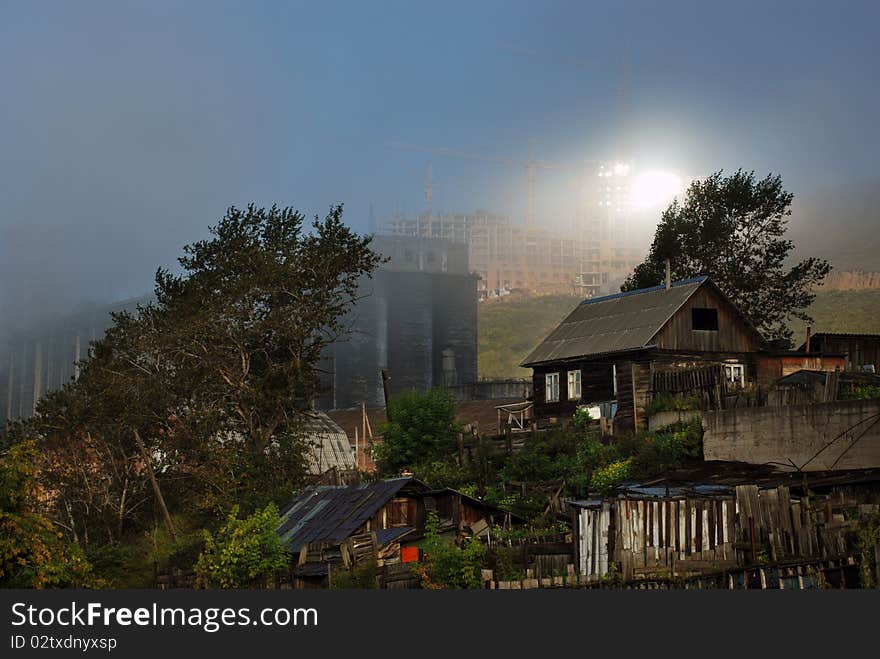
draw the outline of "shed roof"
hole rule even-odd
[[[704,276],[672,283],[668,290],[664,285],[584,300],[544,340],[520,365],[527,367],[542,362],[562,360],[578,357],[637,350],[650,347],[651,341],[667,322],[708,279]]]
[[[297,551],[304,545],[315,542],[340,542],[355,532],[402,489],[407,485],[414,484],[421,489],[427,489],[418,481],[408,477],[385,480],[373,483],[354,486],[320,486],[308,488],[281,513],[281,524],[278,529],[279,534],[292,551]]]

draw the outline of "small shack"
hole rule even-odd
[[[509,528],[524,522],[521,518],[485,502],[449,488],[433,489],[410,476],[357,485],[309,487],[282,511],[278,533],[295,557],[290,573],[295,587],[319,587],[327,585],[334,570],[354,568],[366,560],[374,560],[380,569],[418,559],[417,541],[423,536],[428,515],[433,512],[438,518],[440,532],[454,533],[456,539],[474,536],[488,540],[493,527]],[[406,570],[403,576],[410,576],[412,571]]]

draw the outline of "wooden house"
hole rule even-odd
[[[880,335],[874,334],[829,333],[820,332],[807,337],[807,341],[799,347],[798,351],[812,355],[816,353],[837,353],[843,355],[845,359],[845,370],[880,372]]]
[[[699,390],[717,399],[729,391],[754,385],[758,379],[756,354],[767,348],[767,343],[753,326],[708,278],[700,277],[660,286],[585,300],[568,315],[520,365],[533,368],[534,409],[536,417],[568,417],[579,407],[606,404],[606,409],[614,409],[614,431],[644,427],[647,423],[645,409],[652,394],[661,391],[673,393]]]
[[[291,573],[295,585],[302,587],[326,585],[333,570],[350,569],[365,560],[376,560],[379,568],[400,564],[418,556],[418,551],[407,551],[407,547],[423,536],[428,515],[432,512],[437,513],[440,532],[453,532],[460,536],[484,537],[495,526],[506,527],[523,523],[522,519],[483,501],[449,488],[432,489],[410,476],[357,485],[308,487],[281,512],[281,523],[277,531],[294,557]],[[404,574],[411,575],[411,571],[405,569]]]

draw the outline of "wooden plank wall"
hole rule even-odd
[[[804,500],[792,499],[788,488],[783,486],[761,490],[755,485],[736,486],[735,496],[721,497],[620,498],[603,502],[600,508],[581,509],[577,516],[577,564],[581,574],[595,579],[608,575],[611,563],[619,564],[623,580],[671,577],[687,577],[757,563],[796,561],[841,557],[846,551],[845,536],[855,522],[845,522],[842,509],[859,505],[857,498],[837,494]],[[868,504],[868,508],[876,511],[878,504]]]
[[[751,330],[737,310],[733,306],[717,295],[711,287],[703,286],[681,307],[658,333],[653,342],[659,349],[694,350],[708,352],[754,352],[760,350],[763,346],[755,331]],[[692,308],[714,308],[718,310],[719,329],[715,331],[692,330]]]

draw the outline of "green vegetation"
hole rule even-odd
[[[875,548],[880,542],[880,514],[875,513],[861,519],[858,526],[856,542],[860,557],[860,567],[862,588],[877,588],[878,584],[875,576],[877,567],[876,560]]]
[[[93,575],[92,567],[77,543],[65,543],[62,534],[41,509],[40,503],[42,493],[39,483],[39,456],[35,441],[28,441],[13,446],[0,462],[0,586],[10,588],[96,587],[104,584]]]
[[[701,409],[702,401],[701,397],[699,393],[693,393],[685,395],[675,395],[667,393],[660,393],[652,398],[646,409],[647,414],[650,415],[665,411],[688,411]]]
[[[480,377],[493,378],[531,378],[531,370],[518,367],[520,363],[576,306],[582,299],[574,296],[541,296],[508,298],[483,302],[478,307],[478,369]]]
[[[426,557],[424,562],[417,565],[415,569],[421,580],[422,588],[435,589],[474,589],[481,587],[481,573],[486,557],[486,547],[478,538],[473,537],[460,547],[446,541],[438,532],[439,520],[436,513],[430,512],[427,517],[425,536],[422,546]]]
[[[795,244],[785,237],[793,196],[783,188],[781,176],[770,174],[759,180],[754,173],[740,169],[726,177],[721,170],[691,183],[681,201],[675,199],[662,214],[646,259],[635,268],[621,288],[628,291],[655,285],[663,280],[667,262],[671,265],[673,279],[678,280],[707,275],[768,340],[791,338],[790,321],[795,318],[808,323],[811,319],[805,311],[815,299],[814,290],[832,268],[825,259],[809,257],[792,264],[789,258]]]
[[[333,570],[330,574],[330,588],[336,590],[365,589],[377,589],[377,556],[373,554],[364,557],[359,564],[350,569],[341,569]]]
[[[872,399],[876,399],[880,398],[880,386],[876,385],[863,384],[865,385],[854,386],[844,390],[841,394],[841,399],[859,400]]]
[[[7,468],[22,456],[15,447],[34,446],[28,469],[33,495],[4,502],[0,546],[1,579],[20,585],[88,585],[89,559],[98,576],[109,586],[151,587],[154,569],[190,572],[196,563],[203,582],[222,587],[245,585],[264,577],[280,558],[270,544],[274,506],[286,503],[305,482],[307,447],[301,432],[301,413],[319,391],[319,361],[327,346],[345,338],[350,328],[344,317],[359,294],[360,281],[374,272],[383,257],[371,250],[371,238],[354,234],[342,221],[341,206],[310,222],[295,209],[250,207],[229,209],[206,238],[185,247],[176,272],[160,269],[155,278],[155,301],[133,313],[116,313],[106,334],[90,346],[90,358],[81,363],[79,379],[41,399],[35,417],[6,431],[0,445],[14,448],[3,460]],[[147,474],[152,466],[162,496],[157,496]]]
[[[498,446],[483,441],[472,451],[470,459],[460,465],[452,436],[453,412],[441,391],[424,394],[409,393],[392,402],[392,410],[401,410],[401,417],[395,416],[394,442],[383,444],[381,464],[397,467],[408,459],[423,460],[412,467],[413,474],[433,487],[451,487],[512,512],[531,521],[530,534],[553,525],[545,516],[551,497],[558,491],[561,496],[580,497],[608,491],[623,480],[647,478],[702,457],[702,426],[699,420],[674,425],[655,432],[647,432],[603,442],[596,432],[585,427],[551,429],[529,438],[518,452],[509,454]],[[427,460],[423,452],[413,455],[413,443],[420,437],[426,438],[424,444],[432,448]]]
[[[455,399],[451,394],[441,389],[434,389],[425,393],[406,391],[392,398],[389,403],[389,416],[391,420],[379,426],[382,441],[376,448],[375,458],[381,471],[388,475],[397,475],[403,469],[411,469],[416,473],[425,473],[434,470],[443,470],[442,466],[448,457],[456,451],[456,436],[462,427],[454,418]]]
[[[269,504],[265,509],[257,511],[245,519],[238,519],[239,508],[234,506],[225,523],[215,534],[204,530],[204,548],[195,565],[195,571],[200,583],[205,586],[218,588],[240,588],[263,585],[289,564],[290,556],[280,537],[276,531],[281,522],[275,504]]]

